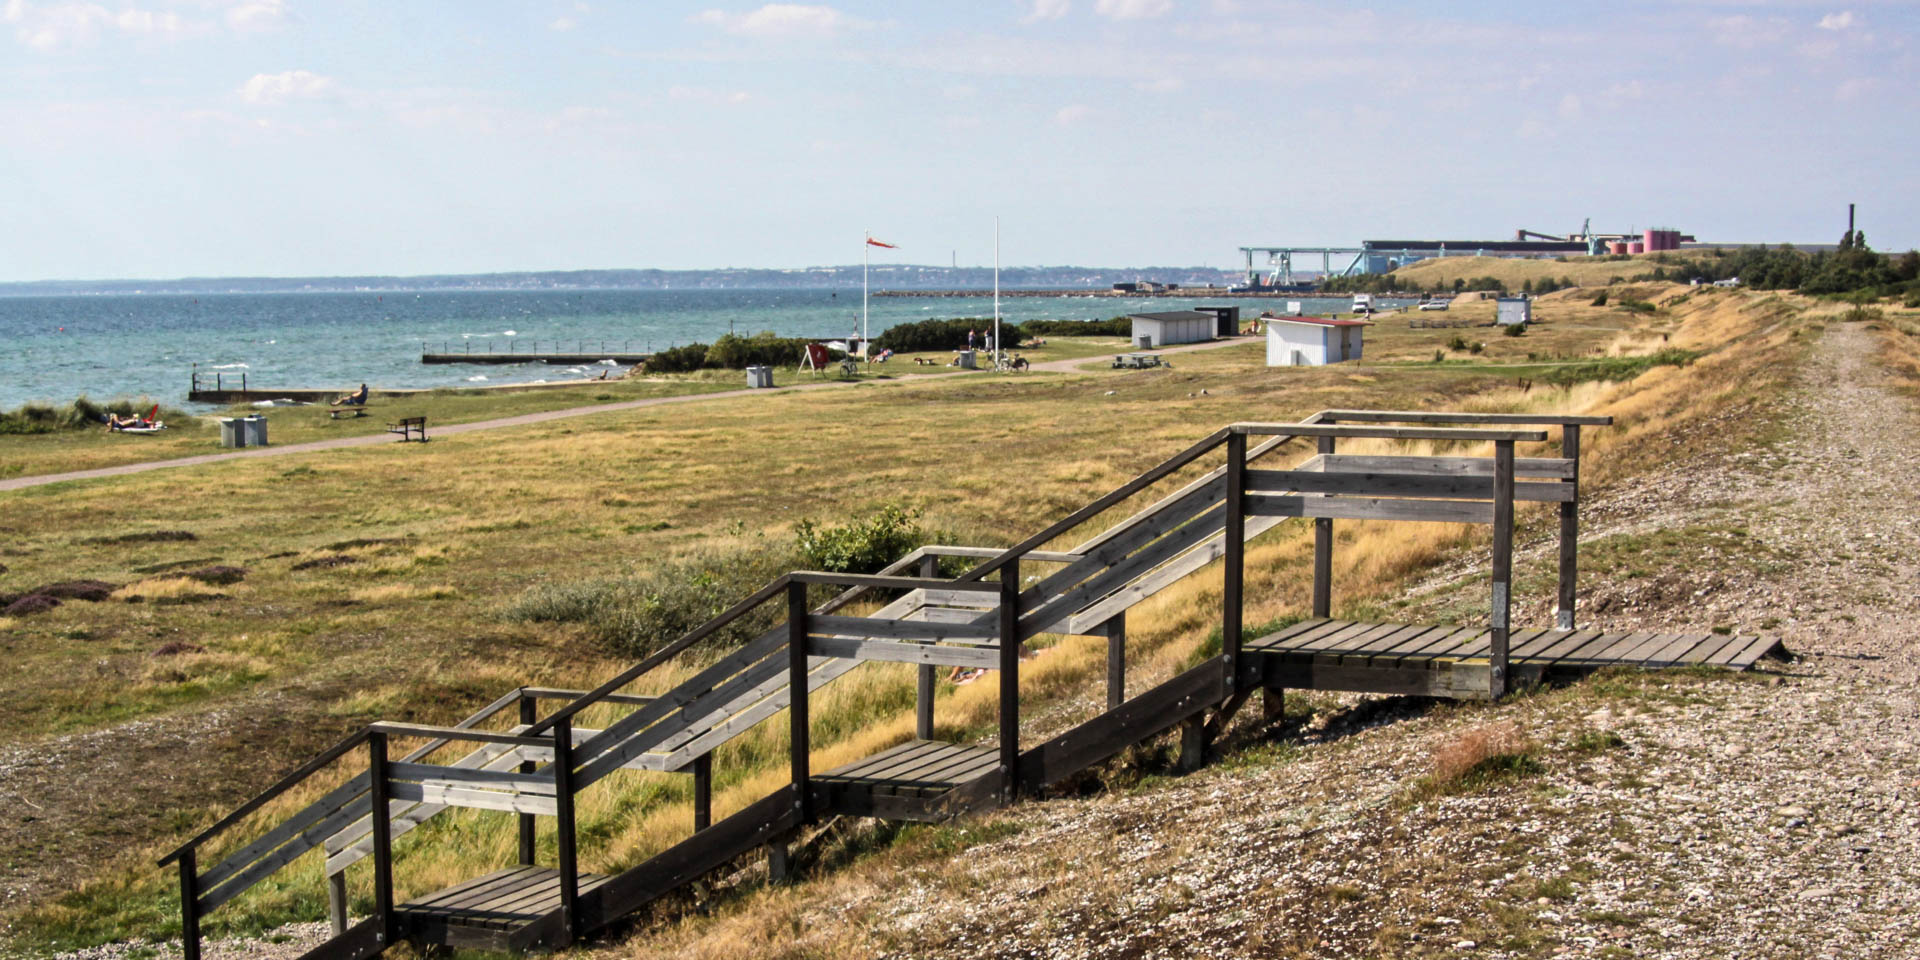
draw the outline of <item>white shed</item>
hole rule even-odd
[[[1130,346],[1136,349],[1150,349],[1176,344],[1206,341],[1214,338],[1218,317],[1212,312],[1187,310],[1130,315]]]
[[[1524,297],[1502,297],[1497,299],[1497,323],[1501,325],[1523,325],[1531,322],[1531,298]]]
[[[1361,358],[1366,321],[1315,317],[1267,317],[1267,366],[1323,365]]]

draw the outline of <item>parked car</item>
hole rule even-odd
[[[1420,304],[1418,309],[1422,311],[1427,311],[1431,310],[1440,311],[1445,311],[1449,309],[1451,301],[1448,299],[1437,299],[1432,299]]]

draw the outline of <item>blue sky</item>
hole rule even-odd
[[[858,261],[863,229],[901,246],[891,260],[990,263],[992,216],[1001,216],[1006,264],[1232,264],[1245,243],[1345,244],[1376,237],[1499,238],[1514,231],[1675,226],[1706,239],[1834,242],[1855,200],[1869,241],[1880,248],[1920,246],[1919,4],[1908,2],[1351,3],[1244,0],[976,0],[966,3],[810,3],[349,0],[0,0],[0,279],[377,274],[623,267],[797,266]]]

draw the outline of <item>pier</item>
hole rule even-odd
[[[643,341],[643,348],[637,352],[632,341],[547,341],[533,340],[528,344],[516,339],[501,341],[483,340],[484,349],[476,350],[473,341],[464,341],[456,351],[450,342],[442,342],[436,351],[430,343],[422,342],[421,363],[426,364],[508,364],[539,363],[574,366],[596,364],[609,359],[627,367],[645,362],[652,354],[650,342]]]

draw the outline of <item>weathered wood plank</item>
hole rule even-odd
[[[1222,689],[1224,661],[1216,657],[1096,718],[1027,751],[1020,756],[1021,782],[1033,789],[1052,785],[1141,741],[1165,731],[1217,702]]]
[[[942,644],[859,639],[843,637],[816,637],[809,643],[809,653],[814,656],[847,658],[860,661],[880,661],[953,666],[977,669],[993,669],[999,665],[999,650],[997,646],[961,646]]]
[[[591,932],[615,922],[649,902],[725,864],[795,827],[799,822],[797,798],[789,784],[683,842],[630,869],[614,876],[590,892],[583,892],[578,904],[582,929]]]
[[[1260,493],[1317,493],[1378,497],[1445,498],[1492,500],[1493,494],[1491,478],[1410,473],[1250,470],[1247,475],[1248,491]],[[1539,502],[1567,502],[1573,500],[1574,488],[1563,483],[1536,483],[1515,484],[1515,500]]]
[[[1493,505],[1488,501],[1423,500],[1325,496],[1295,496],[1260,494],[1246,497],[1249,515],[1323,519],[1368,519],[1401,521],[1490,524],[1493,519]]]
[[[1446,457],[1328,454],[1317,459],[1313,466],[1330,472],[1351,473],[1415,473],[1439,476],[1493,476],[1493,460],[1489,457]],[[1515,479],[1546,480],[1574,479],[1576,468],[1575,461],[1556,458],[1515,458]]]
[[[882,640],[910,640],[984,642],[998,641],[997,632],[992,623],[944,623],[912,620],[828,615],[816,615],[810,618],[809,630],[815,637],[862,638]]]
[[[277,825],[259,838],[231,854],[199,877],[197,885],[200,892],[210,891],[251,863],[326,820],[355,799],[365,794],[368,788],[368,774],[362,771]]]
[[[454,786],[450,784],[416,783],[396,781],[392,784],[392,796],[397,799],[453,806],[550,816],[556,813],[555,797],[548,795],[516,794]]]
[[[554,781],[552,775],[527,774],[511,771],[497,771],[430,764],[392,762],[388,764],[389,775],[396,780],[474,785],[523,793],[550,794],[554,793]]]
[[[1082,636],[1095,630],[1134,605],[1203,568],[1225,554],[1224,532],[1139,579],[1124,586],[1072,616],[1063,627],[1059,622],[1039,632],[1060,632]],[[1264,517],[1248,517],[1245,521],[1246,540],[1250,541],[1282,522],[1284,518]]]
[[[1613,417],[1601,415],[1542,415],[1527,413],[1493,413],[1453,411],[1326,410],[1320,412],[1321,422],[1334,423],[1457,423],[1538,426],[1564,426],[1571,425],[1604,426],[1613,424]]]

